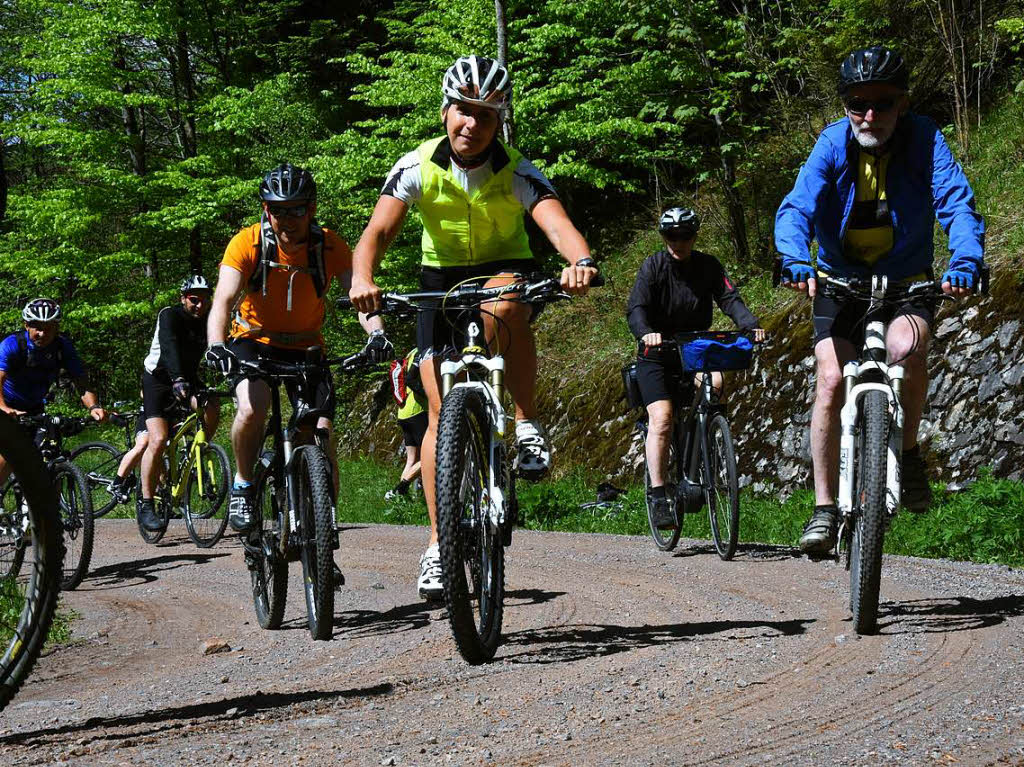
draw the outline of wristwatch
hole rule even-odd
[[[587,267],[591,268],[598,269],[597,263],[593,258],[588,256],[580,259],[576,261],[573,265],[575,267]]]

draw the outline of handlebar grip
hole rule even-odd
[[[782,256],[776,256],[773,262],[772,281],[772,287],[777,288],[781,285],[782,279]]]
[[[589,287],[596,288],[604,287],[606,283],[604,276],[600,273],[599,273],[593,277],[589,283]]]
[[[344,296],[337,299],[336,304],[339,309],[349,309],[353,308],[352,300],[348,296]]]
[[[980,277],[979,292],[984,295],[989,295],[990,267],[986,264],[982,264],[980,271]]]

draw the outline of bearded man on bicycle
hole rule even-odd
[[[743,330],[753,331],[754,340],[761,342],[765,337],[758,321],[748,309],[719,261],[714,256],[692,249],[701,224],[698,215],[690,208],[674,207],[666,210],[660,218],[658,228],[666,247],[647,258],[641,266],[629,298],[626,314],[631,331],[638,340],[637,380],[649,420],[645,449],[650,480],[652,518],[657,527],[674,527],[678,523],[671,499],[666,496],[665,475],[673,418],[673,399],[679,400],[673,384],[684,379],[679,347],[662,347],[663,341],[671,341],[677,333],[708,330],[712,323],[712,300]],[[723,393],[723,373],[712,372],[712,386],[721,401]]]
[[[203,275],[192,275],[184,280],[180,287],[180,303],[164,308],[159,312],[150,350],[145,360],[141,379],[143,410],[148,438],[146,449],[141,458],[141,490],[137,505],[137,514],[140,525],[147,531],[158,532],[166,528],[166,522],[155,513],[154,497],[171,424],[184,408],[195,406],[194,394],[200,387],[198,372],[207,346],[207,317],[210,311],[211,287]],[[208,436],[212,437],[219,420],[220,401],[215,399],[205,405],[205,420]],[[127,472],[116,480],[110,491],[121,494],[124,482],[132,475]]]
[[[984,222],[976,210],[973,190],[935,123],[908,110],[908,68],[899,54],[882,46],[853,51],[841,64],[838,88],[847,115],[824,129],[776,216],[775,243],[781,257],[781,282],[790,289],[807,292],[813,299],[814,345],[816,361],[816,387],[810,427],[816,506],[799,542],[803,552],[824,553],[836,544],[839,420],[843,400],[842,369],[863,344],[866,302],[837,300],[817,293],[818,274],[850,277],[881,275],[898,282],[933,279],[933,230],[936,216],[949,238],[950,262],[940,281],[943,292],[958,297],[966,296],[978,285],[983,265]],[[905,371],[902,398],[904,417],[901,504],[912,511],[926,511],[932,499],[925,466],[918,443],[918,429],[928,385],[927,350],[936,307],[934,299],[918,299],[892,309],[886,342],[889,360],[903,360]],[[817,271],[810,261],[808,247],[813,236],[818,242]]]
[[[356,308],[367,313],[379,309],[381,292],[373,280],[374,269],[400,229],[412,203],[418,206],[423,224],[421,285],[424,290],[446,290],[471,279],[492,286],[512,283],[511,274],[537,271],[524,225],[527,212],[569,264],[562,272],[561,284],[571,293],[584,293],[597,270],[585,240],[572,223],[548,179],[528,160],[498,137],[513,92],[508,70],[494,59],[470,55],[460,58],[443,74],[441,116],[446,135],[425,142],[398,161],[387,178],[374,212],[356,248],[351,300]],[[516,408],[517,468],[523,478],[540,479],[550,468],[550,448],[534,402],[537,362],[529,306],[505,301],[489,306],[483,322],[488,343],[495,343],[500,325],[500,346],[506,360],[506,382]],[[421,377],[429,404],[429,418],[421,458],[424,494],[431,523],[430,546],[422,557],[418,591],[423,598],[438,599],[443,595],[437,537],[435,468],[436,433],[441,400],[439,371],[441,359],[464,345],[451,334],[446,317],[439,311],[420,313],[417,332]]]
[[[59,325],[62,314],[61,306],[51,299],[38,298],[28,302],[21,313],[25,330],[7,336],[0,344],[0,411],[13,415],[37,415],[43,412],[49,392],[61,372],[65,371],[70,375],[83,403],[95,421],[104,421],[107,416],[96,393],[89,388],[85,369],[71,339],[59,333]],[[0,483],[6,480],[9,473],[7,462],[0,455]]]
[[[231,432],[236,469],[229,505],[229,522],[236,532],[247,532],[255,526],[253,475],[272,395],[268,383],[253,371],[239,371],[239,360],[254,362],[261,358],[290,363],[305,361],[308,347],[323,347],[322,327],[326,311],[326,294],[335,278],[347,289],[351,278],[352,254],[346,242],[333,231],[320,226],[315,219],[317,191],[314,179],[309,172],[286,162],[265,174],[258,191],[263,207],[261,221],[240,231],[229,243],[220,266],[218,282],[209,316],[207,362],[226,375],[238,374],[233,382],[239,404]],[[316,428],[330,431],[335,412],[335,398],[332,378],[326,366],[314,384],[314,401],[306,404],[321,413]],[[384,335],[381,319],[360,316],[360,321],[370,337],[364,350],[372,361],[386,361],[394,356],[393,346]],[[328,453],[337,487],[337,458],[333,449]],[[287,387],[293,407],[299,394],[295,387]],[[233,305],[237,307],[231,320],[230,341],[226,332]]]

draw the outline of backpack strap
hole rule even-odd
[[[15,334],[17,345],[17,349],[16,366],[14,372],[30,367],[36,367],[30,353],[28,346],[28,331],[20,331]],[[56,356],[55,357],[58,371],[64,369],[64,355],[66,338],[63,334],[59,334],[54,340]]]
[[[256,247],[257,265],[249,279],[248,292],[259,292],[265,296],[267,288],[267,277],[271,268],[281,268],[290,271],[288,289],[287,310],[292,310],[292,284],[296,275],[300,273],[308,274],[313,282],[318,298],[323,297],[327,286],[324,247],[325,234],[322,228],[314,219],[311,223],[308,245],[308,265],[304,267],[281,263],[276,261],[278,249],[277,237],[266,214],[261,217],[259,235]]]

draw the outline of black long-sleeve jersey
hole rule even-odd
[[[162,378],[166,375],[171,382],[179,377],[194,382],[198,373],[198,368],[207,348],[206,317],[196,318],[189,315],[179,303],[178,305],[164,308],[159,312],[150,350],[144,362],[144,369],[151,374]]]
[[[673,258],[667,251],[662,250],[647,258],[640,268],[627,305],[627,318],[631,330],[638,339],[650,333],[660,333],[667,337],[677,333],[708,330],[712,323],[712,299],[740,329],[747,330],[759,327],[759,323],[743,302],[738,291],[729,279],[722,265],[714,256],[694,250],[686,262]]]

